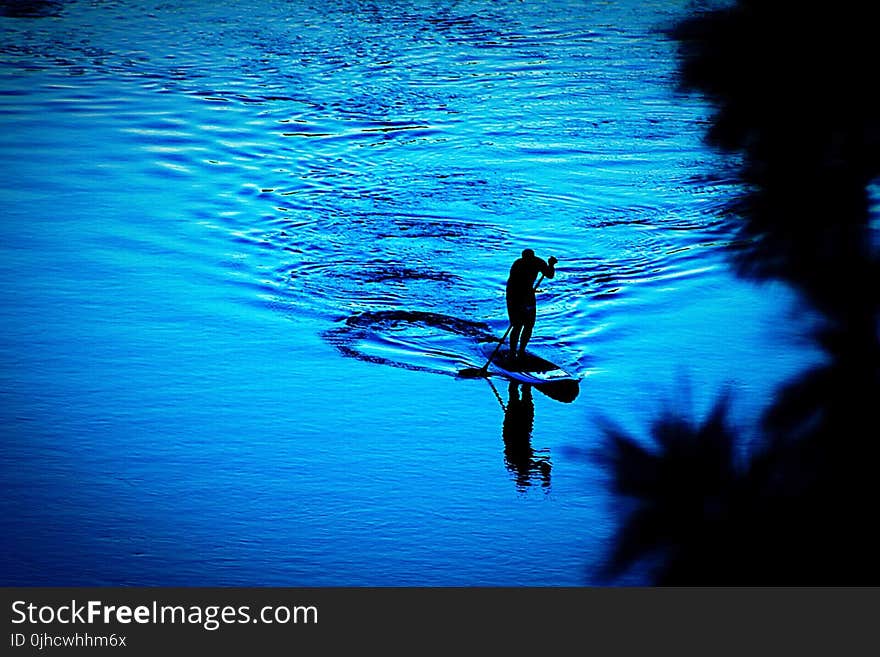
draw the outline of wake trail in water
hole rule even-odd
[[[463,366],[479,354],[476,344],[497,339],[487,324],[431,312],[397,310],[393,311],[368,311],[350,316],[324,334],[324,338],[344,355],[365,361],[407,369],[455,376]]]

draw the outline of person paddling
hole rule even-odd
[[[510,357],[524,357],[527,345],[531,337],[536,318],[536,308],[535,281],[540,273],[549,280],[555,277],[555,264],[559,261],[552,255],[547,262],[536,256],[532,249],[525,249],[517,260],[511,266],[506,286],[506,296],[508,313],[511,327],[510,336]]]

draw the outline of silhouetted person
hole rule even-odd
[[[506,286],[506,296],[509,319],[512,327],[510,335],[510,349],[511,357],[523,356],[532,333],[536,318],[536,299],[534,286],[539,273],[551,280],[555,275],[555,266],[557,259],[551,256],[547,262],[537,257],[532,249],[524,249],[521,257],[512,264]]]

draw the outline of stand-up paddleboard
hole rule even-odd
[[[559,366],[531,352],[527,352],[524,356],[512,358],[509,349],[502,349],[497,352],[489,365],[489,369],[503,375],[509,379],[534,386],[554,398],[563,401],[571,401],[577,396],[579,388],[579,379]],[[482,348],[487,357],[491,355],[497,345],[493,343],[485,343]]]

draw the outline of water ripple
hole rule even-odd
[[[561,257],[560,276],[544,288],[541,321],[558,340],[574,345],[613,325],[615,313],[647,307],[674,291],[696,286],[717,268],[727,235],[719,215],[724,195],[736,182],[707,173],[705,149],[689,136],[700,117],[657,82],[672,69],[656,65],[672,48],[649,36],[655,25],[623,29],[610,18],[626,8],[584,9],[578,21],[522,3],[468,7],[393,2],[394,11],[359,3],[334,3],[318,22],[289,3],[266,0],[277,20],[258,24],[240,20],[243,9],[224,3],[191,8],[193,22],[173,27],[166,12],[175,10],[157,1],[133,8],[107,4],[101,20],[140,25],[137,44],[128,33],[99,30],[98,9],[86,4],[67,4],[63,23],[42,23],[34,30],[17,21],[0,53],[9,69],[48,76],[39,90],[17,100],[15,85],[0,85],[0,112],[24,126],[52,105],[65,108],[73,135],[78,120],[103,123],[121,146],[101,153],[102,166],[121,168],[132,152],[144,184],[166,186],[189,199],[193,224],[223,236],[234,257],[222,266],[234,268],[237,282],[250,277],[256,295],[278,307],[326,320],[365,310],[447,313],[453,307],[496,326],[504,323],[503,284],[509,262],[527,244]],[[219,54],[214,44],[225,39],[239,45],[234,54]]]

